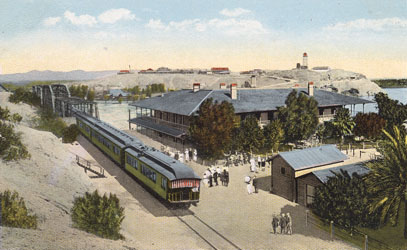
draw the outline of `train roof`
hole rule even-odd
[[[83,119],[84,122],[93,128],[98,130],[102,130],[107,133],[106,137],[113,142],[122,147],[127,147],[125,151],[135,156],[162,174],[170,180],[181,179],[201,179],[190,167],[178,161],[156,149],[145,145],[140,140],[135,137],[117,129],[109,124],[95,118],[87,115],[77,110],[74,110],[75,114]]]
[[[191,168],[186,165],[159,151],[154,148],[149,147],[143,144],[134,143],[134,144],[124,150],[132,155],[136,156],[140,160],[147,164],[162,174],[170,180],[183,179],[201,179]]]
[[[77,111],[75,113],[84,119],[85,123],[87,121],[89,125],[95,127],[100,130],[102,130],[108,133],[108,139],[112,139],[118,142],[124,146],[125,145],[129,145],[133,143],[143,143],[135,137],[128,134],[116,128],[111,125],[100,120]]]

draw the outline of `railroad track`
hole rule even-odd
[[[203,240],[212,248],[216,250],[220,250],[235,249],[241,250],[242,249],[215,229],[209,225],[199,217],[195,215],[190,215],[180,216],[172,212],[177,218],[191,230],[199,237]]]

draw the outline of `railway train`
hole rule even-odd
[[[196,205],[199,201],[200,189],[200,182],[201,178],[188,166],[153,148],[145,145],[135,137],[128,134],[102,121],[87,115],[78,110],[74,110],[77,125],[81,133],[92,143],[128,173],[136,178],[161,198],[173,204],[179,203],[188,205],[192,204]]]

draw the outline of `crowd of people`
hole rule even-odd
[[[229,172],[227,168],[223,168],[223,170],[218,166],[216,169],[213,167],[206,170],[203,175],[203,182],[205,186],[209,187],[218,186],[220,181],[222,185],[227,187],[229,183]]]
[[[272,222],[272,226],[273,232],[275,235],[278,231],[278,228],[280,228],[280,234],[292,234],[292,219],[289,213],[284,214],[284,213],[279,216],[275,215],[273,215]]]

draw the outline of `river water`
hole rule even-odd
[[[407,88],[383,88],[384,92],[388,94],[389,98],[397,100],[402,103],[405,104],[407,103]],[[366,113],[371,112],[378,112],[376,103],[372,104],[365,104],[364,108],[364,112]],[[362,112],[363,110],[363,105],[356,105],[355,111],[358,112]],[[362,98],[374,101],[374,96],[370,96],[368,97],[362,97]]]

